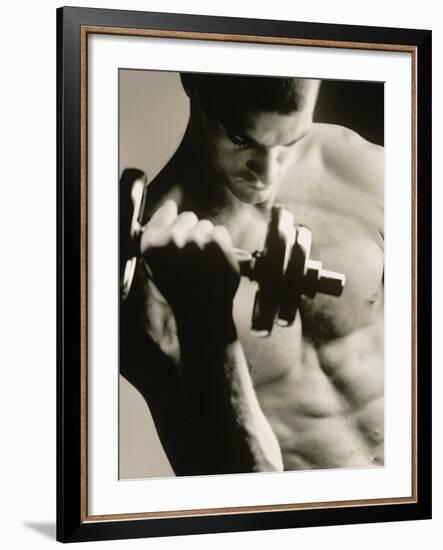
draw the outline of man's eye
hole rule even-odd
[[[234,134],[228,133],[228,137],[233,144],[237,147],[242,148],[247,148],[251,145],[248,142],[238,136]]]

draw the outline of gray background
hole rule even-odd
[[[143,170],[152,179],[161,169],[173,153],[185,130],[189,113],[188,100],[181,87],[177,73],[142,71],[138,70],[119,70],[120,140],[120,174],[124,168],[133,167]],[[119,478],[161,477],[174,475],[158,438],[148,407],[138,391],[120,375],[119,442]]]

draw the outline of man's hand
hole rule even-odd
[[[201,318],[202,322],[213,322],[215,326],[222,322],[232,322],[232,304],[239,284],[240,274],[238,263],[234,256],[232,243],[228,232],[224,226],[215,226],[208,220],[199,220],[193,212],[177,213],[177,206],[174,201],[168,199],[162,207],[157,210],[147,225],[142,236],[140,246],[142,255],[155,284],[170,305],[178,322]]]

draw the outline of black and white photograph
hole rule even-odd
[[[255,75],[156,71],[119,68],[119,244],[119,371],[119,479],[266,473],[290,471],[381,468],[385,465],[384,448],[385,405],[384,214],[385,170],[384,141],[384,82]]]
[[[269,530],[426,519],[431,518],[430,283],[430,75],[431,33],[427,30],[113,10],[64,8],[57,11],[58,50],[58,293],[57,478],[57,538],[62,542]]]

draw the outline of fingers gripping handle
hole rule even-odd
[[[121,296],[124,301],[128,297],[132,284],[138,259],[140,255],[140,243],[144,228],[144,217],[148,184],[147,175],[138,169],[127,169],[123,172],[120,182],[120,266]],[[253,277],[256,257],[252,254],[242,249],[234,248],[233,253],[239,263],[241,274],[247,277]]]

